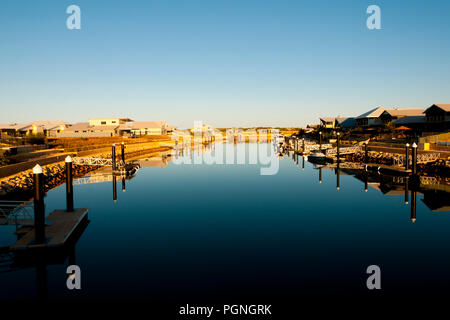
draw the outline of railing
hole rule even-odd
[[[355,147],[347,147],[339,148],[339,151],[340,155],[350,154],[354,153],[359,152],[363,149],[362,148],[358,146],[353,146]],[[332,148],[334,149],[329,149],[326,151],[326,155],[329,156],[336,156],[337,154],[337,148]]]
[[[440,153],[422,153],[417,155],[417,164],[427,164],[425,163],[435,162],[440,159]],[[393,157],[393,161],[394,165],[401,166],[399,167],[405,166],[405,162],[406,156],[404,155],[398,154],[394,154]],[[413,156],[409,155],[408,160],[408,164],[412,164],[412,157]]]
[[[312,144],[308,145],[305,145],[304,151],[308,151],[321,150],[331,149],[332,147],[332,145],[330,144],[323,144],[321,145],[317,144]]]
[[[32,201],[8,201],[2,200],[0,203],[0,225],[8,225],[13,224],[17,225],[24,224],[33,223],[34,211],[34,206]]]

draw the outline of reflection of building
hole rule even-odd
[[[422,200],[423,202],[430,210],[435,211],[450,211],[450,197],[448,193],[442,192],[437,192],[432,191],[428,192],[424,192],[424,197]]]

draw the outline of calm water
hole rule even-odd
[[[424,202],[422,193],[417,193],[416,222],[411,222],[411,194],[407,206],[402,191],[383,194],[372,180],[365,193],[364,182],[356,178],[349,171],[340,173],[340,191],[336,190],[336,175],[334,170],[321,170],[322,183],[319,183],[319,170],[307,161],[303,169],[301,157],[298,166],[291,158],[285,157],[281,161],[278,175],[260,176],[258,165],[176,165],[171,162],[165,167],[142,167],[134,178],[126,182],[126,192],[121,192],[121,181],[117,182],[118,200],[114,203],[112,182],[75,185],[75,206],[89,208],[89,224],[76,245],[75,260],[82,270],[82,291],[69,291],[66,287],[66,269],[68,262],[46,266],[46,279],[35,267],[14,269],[0,274],[0,299],[35,299],[38,280],[44,281],[49,299],[148,299],[190,301],[197,299],[244,299],[248,297],[270,299],[301,296],[366,294],[366,268],[374,263],[382,268],[382,293],[394,295],[404,293],[450,291],[450,212],[430,210]],[[59,208],[65,208],[65,186],[61,186],[46,195],[47,213]],[[15,243],[14,227],[0,226],[0,247]],[[438,193],[437,198],[448,203],[448,194]]]

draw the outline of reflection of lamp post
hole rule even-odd
[[[336,181],[336,188],[338,192],[340,189],[340,174],[339,161],[337,162]]]
[[[112,178],[113,184],[113,201],[116,202],[117,200],[117,188],[116,181],[116,177],[113,173],[113,180]]]
[[[322,181],[322,168],[319,168],[319,182],[321,185]]]
[[[408,204],[409,200],[408,193],[409,192],[408,189],[408,179],[410,178],[406,177],[405,178],[405,197],[404,201],[405,199],[405,204]]]
[[[411,221],[414,223],[416,220],[416,193],[415,191],[411,191]]]

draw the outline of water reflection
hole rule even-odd
[[[410,204],[411,210],[411,222],[417,221],[416,214],[416,210],[417,193],[423,194],[422,202],[432,211],[450,211],[450,185],[447,180],[440,177],[426,176],[399,176],[383,174],[377,172],[369,171],[359,164],[338,161],[334,163],[325,165],[313,163],[314,168],[318,170],[318,182],[322,185],[322,170],[334,170],[336,177],[336,188],[338,192],[341,188],[340,174],[352,176],[358,180],[362,181],[364,185],[364,191],[368,193],[368,186],[379,191],[385,195],[404,195],[404,204]],[[291,158],[290,152],[286,150],[279,153],[279,159],[287,158]],[[292,157],[294,163],[298,164],[298,154],[297,158]],[[302,169],[304,169],[304,163],[306,156],[302,156],[303,160]],[[411,202],[408,200],[411,195]]]

